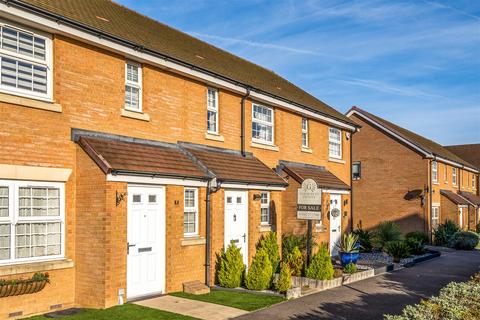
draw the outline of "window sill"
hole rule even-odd
[[[262,223],[259,227],[259,231],[262,232],[270,232],[272,229],[271,225],[263,224]]]
[[[138,120],[147,121],[147,122],[150,121],[150,116],[148,115],[149,114],[132,111],[127,110],[122,108],[121,111],[121,116]]]
[[[328,161],[331,162],[339,163],[342,164],[346,164],[346,161],[344,160],[335,158],[329,157]]]
[[[37,262],[27,262],[19,264],[15,264],[0,266],[0,276],[4,276],[22,274],[27,273],[42,272],[54,270],[72,268],[74,264],[73,260],[69,259],[60,259],[58,260],[47,261]]]
[[[432,182],[432,184],[437,185],[441,184],[438,182]]]
[[[23,97],[2,93],[0,93],[0,102],[13,104],[26,107],[43,110],[60,113],[62,112],[62,106],[56,103],[37,100],[30,98]]]
[[[307,153],[311,153],[309,154],[313,153],[313,150],[311,148],[307,147],[302,147],[301,150],[301,152]]]
[[[212,133],[207,133],[209,132],[205,133],[205,139],[210,140],[222,142],[224,142],[225,139],[224,139],[223,135]]]
[[[272,151],[276,151],[277,152],[279,151],[279,147],[278,146],[263,144],[261,143],[251,142],[250,146],[255,148],[264,149]]]
[[[202,245],[206,244],[206,239],[203,237],[197,236],[194,236],[190,237],[186,237],[181,240],[181,246],[187,246]]]

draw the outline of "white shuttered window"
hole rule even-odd
[[[40,34],[0,21],[0,88],[3,92],[16,94],[22,96],[47,100],[52,100],[52,85],[51,76],[52,72],[51,51],[51,40],[48,36]]]
[[[64,184],[60,183],[25,182],[0,180],[0,264],[4,264],[28,261],[36,261],[64,257],[64,252]]]
[[[132,111],[142,112],[142,100],[141,96],[142,84],[142,69],[140,64],[131,61],[127,61],[125,65],[125,109]]]

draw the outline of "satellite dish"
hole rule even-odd
[[[407,192],[404,197],[405,200],[410,201],[414,200],[421,197],[423,191],[420,189],[416,189]]]

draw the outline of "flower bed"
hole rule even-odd
[[[393,264],[393,257],[384,252],[372,252],[370,253],[360,253],[360,256],[359,261],[380,262],[388,265]],[[418,255],[413,255],[407,258],[401,259],[399,265],[403,265],[414,262],[414,260],[421,258],[424,258],[429,256],[433,253],[429,252],[424,253],[426,254]]]
[[[0,298],[5,297],[11,296],[15,296],[35,293],[43,290],[47,283],[49,283],[49,275],[46,273],[36,273],[29,279],[0,280]]]

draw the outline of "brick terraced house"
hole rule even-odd
[[[396,221],[404,232],[417,231],[431,232],[440,223],[448,219],[453,220],[463,229],[474,229],[480,218],[478,214],[478,193],[479,169],[468,161],[436,143],[357,107],[352,107],[346,115],[362,127],[354,137],[352,156],[353,222],[355,226],[359,225],[370,230],[383,221]]]
[[[26,279],[36,272],[49,272],[51,283],[38,293],[0,298],[0,318],[17,317],[75,306],[105,308],[138,297],[182,290],[182,283],[196,280],[213,285],[216,255],[231,241],[241,248],[246,264],[251,262],[257,241],[266,231],[275,230],[279,234],[305,232],[306,221],[296,221],[296,191],[304,179],[312,177],[323,191],[322,219],[315,223],[314,234],[318,241],[338,242],[342,232],[350,228],[351,138],[359,126],[347,117],[270,71],[107,0],[11,0],[0,3],[0,279]],[[332,207],[342,214],[330,217]]]

